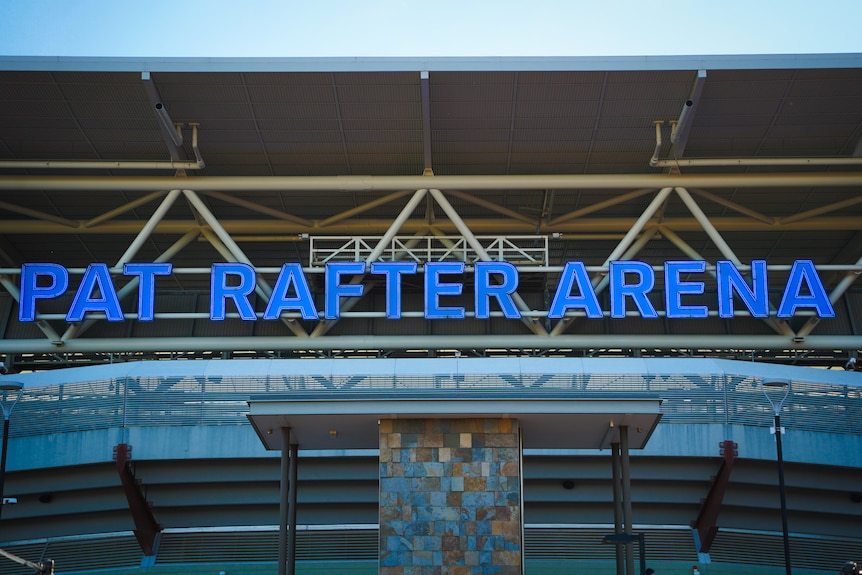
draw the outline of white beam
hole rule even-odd
[[[436,203],[441,207],[448,217],[455,225],[465,240],[473,249],[482,261],[493,261],[484,248],[454,208],[448,201],[440,190],[435,189],[431,189],[430,192]],[[547,335],[547,331],[539,322],[532,318],[522,317],[522,322],[525,323],[530,330],[539,335]],[[518,308],[522,311],[530,311],[529,307],[519,294],[516,292],[512,294],[512,298]]]
[[[193,207],[204,219],[228,252],[236,261],[244,263],[253,267],[251,261],[234,241],[215,216],[195,192],[184,188],[183,193]],[[282,320],[297,337],[304,338],[307,334],[302,326],[292,319],[282,318]],[[272,293],[272,288],[258,272],[255,277],[258,288],[263,291],[264,299],[268,300]],[[214,247],[219,248],[217,244],[210,239]],[[207,230],[202,231],[207,237]],[[226,254],[221,254],[227,259]]]
[[[830,172],[798,173],[715,174],[630,174],[608,175],[592,174],[556,175],[403,176],[200,176],[193,179],[182,178],[183,185],[179,187],[177,177],[140,176],[0,176],[0,190],[79,191],[151,191],[192,186],[200,190],[245,192],[266,191],[292,192],[333,191],[351,192],[362,191],[396,191],[425,188],[468,190],[483,190],[608,189],[624,189],[678,187],[718,188],[855,187],[862,185],[862,172]]]
[[[623,349],[627,348],[644,349],[736,350],[743,349],[815,350],[862,349],[862,336],[811,336],[802,341],[782,335],[658,335],[603,335],[599,334],[540,336],[532,334],[510,335],[467,335],[445,334],[447,335],[333,336],[314,338],[300,338],[277,336],[209,337],[84,338],[55,344],[45,339],[11,339],[3,341],[3,352],[9,354],[32,353],[89,353],[211,351],[258,350],[286,351],[297,350],[382,350],[461,349]]]
[[[677,194],[682,200],[692,214],[701,225],[708,236],[717,247],[724,257],[733,262],[735,266],[740,267],[742,263],[711,222],[708,217],[702,210],[685,188],[677,187],[675,190]],[[788,336],[796,335],[786,321],[778,319],[774,317],[768,317],[763,320],[773,329],[779,333]],[[770,303],[770,309],[774,311],[774,306]]]

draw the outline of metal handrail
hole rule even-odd
[[[366,398],[439,394],[457,398],[540,397],[544,398],[637,397],[661,398],[662,424],[727,424],[761,426],[771,420],[772,410],[762,397],[759,377],[722,374],[553,374],[524,374],[332,375],[202,376],[133,376],[26,388],[16,411],[16,421],[11,438],[96,429],[128,427],[215,425],[247,425],[248,400],[265,394],[291,397],[344,398],[361,394]],[[783,418],[796,430],[862,435],[862,387],[794,381],[792,393],[785,404]]]

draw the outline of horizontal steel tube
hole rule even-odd
[[[327,336],[315,338],[300,338],[289,336],[238,337],[199,337],[85,338],[67,341],[58,346],[46,339],[31,339],[3,340],[4,353],[19,353],[166,352],[177,351],[289,350],[447,349],[467,348],[500,349],[593,349],[597,348],[702,349],[762,349],[811,350],[862,349],[862,336],[811,336],[798,343],[791,337],[776,335],[580,335],[542,336],[525,334],[521,335],[357,336]]]
[[[761,174],[693,174],[555,175],[427,176],[254,176],[197,177],[192,180],[183,179],[180,186],[176,177],[116,176],[0,176],[0,190],[83,191],[150,191],[192,186],[194,190],[247,192],[260,191],[345,191],[392,191],[415,190],[424,188],[468,190],[507,189],[513,190],[580,189],[624,189],[678,187],[718,188],[747,187],[811,187],[862,186],[862,173],[821,172],[817,173]]]
[[[650,165],[656,167],[717,167],[740,166],[807,166],[862,165],[862,157],[815,157],[811,158],[702,158],[657,160],[654,164],[651,160]]]
[[[834,271],[862,273],[862,264],[819,264],[815,266],[819,272]],[[515,269],[520,273],[559,273],[564,270],[564,266],[546,266],[514,265]],[[173,267],[171,274],[176,275],[208,275],[212,273],[212,267]],[[254,266],[256,273],[277,275],[282,271],[281,267]],[[770,272],[790,271],[794,266],[786,264],[770,264],[768,268]],[[325,266],[303,266],[302,271],[306,274],[314,273],[319,274],[325,273]],[[0,275],[20,275],[22,269],[18,267],[0,267]],[[586,271],[592,273],[607,272],[609,266],[593,265],[585,266]],[[66,267],[67,272],[72,275],[82,275],[88,268],[76,267]],[[652,265],[651,267],[655,272],[660,273],[664,271],[664,265]],[[475,269],[473,265],[466,264],[464,269],[465,273],[472,273]],[[740,271],[749,271],[752,266],[744,264],[736,267]],[[122,274],[122,268],[108,268],[111,274]],[[716,266],[708,264],[705,268],[704,272],[712,272],[716,271]],[[417,272],[424,273],[423,265],[418,265]],[[690,259],[699,261],[700,257],[690,257]]]
[[[210,320],[210,312],[162,312],[154,314],[154,320],[188,320],[193,319]],[[374,318],[387,318],[386,311],[340,311],[339,319]],[[65,321],[66,313],[40,313],[36,315],[36,320],[57,321]],[[521,317],[538,318],[543,319],[547,317],[547,311],[535,310],[520,311]],[[425,318],[425,311],[401,311],[401,318]],[[286,312],[281,314],[279,318],[303,319],[299,312]],[[810,310],[799,310],[793,316],[798,317],[816,317],[814,312]],[[565,316],[587,318],[586,312],[580,311],[568,311]],[[105,320],[106,316],[102,313],[88,313],[88,319]],[[643,318],[639,311],[629,310],[625,312],[625,317]],[[746,311],[737,310],[733,312],[733,317],[752,317],[750,313]],[[506,317],[502,311],[489,311],[488,316],[494,318],[502,318]],[[139,317],[135,312],[123,313],[125,320],[135,320]],[[225,313],[225,319],[242,319],[238,312]],[[717,310],[709,310],[706,317],[720,317]],[[475,318],[475,311],[465,310],[465,318]],[[663,310],[656,310],[658,317],[665,317],[667,313]],[[265,312],[256,312],[257,319],[262,319]],[[610,318],[610,312],[606,310],[602,312],[606,318]],[[319,319],[324,319],[321,313]]]
[[[30,160],[9,160],[0,162],[0,169],[128,169],[145,170],[149,169],[158,170],[199,170],[205,167],[202,161],[191,162],[187,161],[128,161],[124,160],[118,161],[103,160],[83,161]]]
[[[282,220],[221,219],[220,223],[232,236],[238,234],[307,234],[324,233],[328,235],[344,234],[355,235],[380,235],[388,230],[392,223],[392,219],[371,219],[337,223],[322,230],[316,226],[308,227]],[[818,217],[785,224],[779,223],[771,224],[745,217],[717,217],[710,220],[713,226],[720,231],[748,231],[813,230],[859,230],[860,220],[854,215]],[[30,221],[20,218],[0,220],[0,229],[9,234],[137,234],[144,226],[144,221],[114,220],[90,228],[78,227],[74,228],[47,221]],[[570,233],[627,232],[635,222],[635,218],[601,218],[597,217],[554,225],[539,225],[538,233]],[[537,228],[520,221],[505,219],[476,219],[463,220],[475,235],[537,234]],[[162,220],[153,233],[180,234],[201,226],[199,222],[191,220]],[[695,217],[669,217],[662,220],[662,224],[676,232],[704,230]],[[427,222],[418,218],[406,221],[400,230],[401,236],[427,231]],[[442,220],[435,223],[435,229],[446,234],[459,234],[458,230],[452,222]]]

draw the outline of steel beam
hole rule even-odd
[[[726,242],[694,199],[685,188],[677,187],[675,191],[695,218],[702,226],[707,235],[713,242],[725,258],[731,261],[737,266],[741,266],[742,262]],[[796,335],[786,321],[778,319],[774,317],[768,317],[763,320],[773,329],[780,334],[791,336]],[[770,310],[774,311],[774,307],[770,302]]]
[[[448,335],[332,336],[316,338],[297,338],[276,336],[81,338],[57,343],[41,339],[9,339],[2,342],[3,352],[9,354],[35,353],[152,352],[260,350],[285,351],[330,350],[482,349],[544,349],[561,350],[645,348],[653,349],[724,350],[862,350],[862,335],[822,335],[810,336],[801,341],[789,336],[775,335],[664,335],[660,334],[640,335],[603,335],[597,334],[546,336],[530,334],[508,335],[468,335],[446,334]]]
[[[36,325],[43,333],[46,337],[47,341],[56,343],[60,341],[60,336],[48,322],[43,319],[37,319]],[[20,303],[20,291],[17,285],[12,281],[10,277],[4,274],[0,274],[0,283],[8,292],[17,303]]]
[[[138,207],[146,204],[155,199],[165,195],[168,191],[157,191],[147,195],[126,203],[119,207],[104,213],[80,224],[85,228],[90,228],[121,215]]]
[[[183,189],[183,193],[196,212],[201,215],[223,245],[223,249],[227,250],[228,254],[222,254],[227,260],[232,255],[235,260],[253,266],[250,260],[232,238],[228,232],[195,192]],[[263,293],[264,299],[268,300],[272,293],[271,287],[261,274],[256,273],[256,282],[258,289]],[[307,337],[308,335],[302,326],[294,320],[283,318],[283,323],[298,337]],[[218,243],[209,234],[209,230],[202,230],[213,246],[219,250]]]
[[[862,162],[862,158],[854,157],[819,157],[797,158],[793,157],[785,158],[776,157],[770,158],[706,158],[684,159],[671,159],[659,160],[652,164],[654,167],[673,168],[704,167],[738,167],[761,166],[773,167],[800,166],[859,166]]]
[[[219,192],[211,191],[201,191],[200,193],[220,200],[235,205],[260,213],[271,216],[276,219],[288,221],[305,226],[310,226],[314,223],[307,219],[281,211],[230,195]]]
[[[376,261],[385,250],[404,224],[409,218],[418,206],[427,193],[427,189],[422,188],[415,191],[413,195],[386,231],[375,247],[366,259],[366,269],[368,269],[370,263]],[[325,320],[320,322],[310,335],[313,337],[318,337],[323,335],[333,327],[338,320]],[[359,283],[365,276],[352,278],[351,283]],[[351,307],[357,303],[360,298],[350,298],[353,300],[349,307]]]
[[[851,286],[859,278],[860,272],[856,271],[849,271],[829,294],[830,303],[835,304],[838,300]],[[797,336],[802,337],[807,337],[819,323],[821,318],[814,316],[807,320],[805,324],[797,332]],[[862,266],[862,257],[855,263]]]
[[[1,209],[40,220],[51,222],[59,225],[75,229],[79,226],[79,222],[47,213],[2,201],[0,201],[0,209]]]
[[[683,157],[690,131],[698,107],[700,102],[702,93],[707,77],[707,70],[701,68],[697,73],[689,95],[689,100],[691,104],[687,114],[688,118],[681,127],[678,123],[671,137],[672,145],[668,153],[668,157],[674,159]]]
[[[775,223],[775,218],[770,217],[732,201],[726,199],[711,193],[705,190],[697,189],[689,189],[690,193],[695,194],[703,198],[728,208],[741,214],[746,215],[770,225]]]
[[[114,267],[119,267],[133,259],[143,244],[150,236],[158,224],[164,217],[173,204],[176,199],[182,193],[178,188],[170,191],[151,216],[124,253],[118,260]]]
[[[482,261],[493,261],[484,248],[476,238],[474,234],[464,222],[454,208],[448,201],[440,190],[431,189],[430,192],[435,201],[444,211],[449,219],[454,223],[465,240],[473,249]],[[527,326],[532,331],[538,335],[547,335],[545,328],[535,319],[525,317],[521,319]],[[529,311],[530,308],[517,292],[512,294],[512,298],[518,308],[522,311]]]
[[[585,219],[552,226],[543,223],[540,227],[511,219],[483,218],[464,219],[465,224],[477,235],[498,235],[505,234],[528,235],[555,233],[571,234],[626,233],[635,223],[635,218],[614,217]],[[307,227],[280,220],[257,220],[235,219],[221,221],[221,225],[230,235],[249,234],[257,236],[267,234],[287,235],[324,233],[328,235],[381,235],[391,226],[392,219],[375,218],[343,223],[322,229],[318,226]],[[714,228],[723,232],[753,232],[847,230],[860,230],[860,219],[856,214],[816,218],[787,224],[776,223],[771,225],[745,217],[723,217],[710,219]],[[0,228],[6,234],[69,235],[138,234],[145,222],[128,220],[108,222],[93,228],[71,228],[50,222],[15,219],[0,220]],[[162,220],[153,232],[159,234],[183,234],[193,227],[201,227],[201,223],[188,219]],[[692,217],[664,217],[661,222],[679,232],[690,231],[703,232],[703,227]],[[404,234],[412,235],[430,225],[426,220],[413,219],[406,222],[401,229]],[[433,224],[444,234],[454,234],[459,231],[452,222],[437,221]]]
[[[130,461],[131,457],[131,445],[122,443],[114,446],[114,458],[116,466],[135,526],[134,533],[144,555],[152,557],[155,553],[155,546],[161,528],[154,516],[149,503],[146,499],[131,467]]]
[[[353,208],[319,221],[316,225],[320,228],[324,228],[333,224],[344,220],[395,200],[412,193],[408,191],[401,191],[389,194]]]
[[[660,226],[660,232],[688,257],[694,260],[703,260],[703,256],[687,243],[671,229],[664,226]],[[785,321],[784,324],[771,316],[762,320],[772,329],[778,333],[785,335],[793,335],[792,331]],[[714,267],[708,267],[707,271],[712,277],[716,277],[716,272]],[[770,303],[770,308],[774,313],[774,306]],[[797,337],[808,335],[797,333]],[[742,265],[740,261],[736,263]]]
[[[667,187],[660,190],[632,226],[628,230],[623,238],[606,259],[601,267],[606,268],[610,262],[619,259],[633,243],[637,251],[651,239],[655,233],[645,234],[636,242],[635,240],[652,218],[663,206],[671,192],[672,188]],[[573,321],[573,318],[567,316],[557,323],[550,334],[556,336],[566,331]],[[594,288],[604,288],[608,281],[606,273],[601,273],[592,277],[592,284]]]
[[[697,530],[700,542],[699,553],[708,553],[718,531],[717,520],[729,481],[735,459],[738,454],[737,443],[730,440],[726,440],[720,443],[720,453],[724,458],[718,472],[713,480],[707,496],[703,501],[700,511],[692,526]]]
[[[428,70],[420,71],[420,89],[422,105],[423,147],[424,174],[429,175],[433,175],[432,137],[431,120],[430,85],[430,76]]]
[[[487,209],[513,219],[522,221],[531,225],[536,226],[536,218],[532,218],[516,211],[473,195],[458,191],[446,190],[447,195],[453,196],[473,204]]]
[[[642,188],[631,192],[614,197],[604,201],[595,203],[551,219],[546,225],[553,226],[594,213],[603,209],[624,203],[628,201],[653,192],[655,188]]]
[[[660,226],[648,226],[644,231],[626,251],[615,259],[620,259],[627,260],[633,257],[657,234]],[[611,260],[607,259],[601,270],[594,275],[591,281],[594,291],[597,295],[606,289],[609,284],[608,265]],[[586,317],[578,313],[568,312],[554,327],[551,333],[552,337],[563,333],[567,330],[577,317]]]
[[[173,257],[194,240],[199,234],[198,230],[192,230],[185,234],[154,260],[154,263],[161,263],[170,261]],[[71,325],[66,331],[61,339],[65,340],[72,339],[81,335],[99,320],[89,318],[82,322]],[[117,292],[117,297],[121,301],[136,290],[140,282],[140,276],[135,276],[126,285]]]
[[[191,182],[196,189],[211,191],[229,191],[244,193],[264,191],[287,192],[339,191],[344,192],[371,191],[396,191],[425,188],[471,190],[622,189],[678,187],[715,188],[859,187],[862,183],[862,172],[832,172],[796,173],[712,174],[628,174],[520,175],[436,176],[202,176],[191,179],[165,176],[30,176],[22,175],[0,176],[0,190],[73,191],[135,191],[148,192],[181,187],[188,188]]]
[[[855,195],[855,196],[842,201],[837,202],[795,214],[791,216],[783,217],[778,220],[779,223],[787,224],[800,221],[826,213],[842,210],[845,208],[850,207],[862,202],[862,195]]]

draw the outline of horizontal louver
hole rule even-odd
[[[733,563],[743,565],[784,566],[784,551],[782,537],[778,534],[749,533],[719,530],[710,550],[711,561],[722,563]],[[843,540],[832,538],[823,538],[791,536],[789,540],[791,563],[794,568],[825,570],[837,574],[845,561],[862,559],[862,541]]]
[[[278,550],[278,533],[274,527],[250,530],[239,528],[235,530],[163,532],[156,560],[157,565],[248,563],[276,563]],[[87,573],[113,567],[134,567],[141,564],[142,554],[132,534],[60,539],[6,546],[4,550],[34,562],[47,558],[55,560],[58,574]],[[611,528],[591,527],[544,526],[525,528],[525,560],[600,561],[614,559],[614,546],[602,544],[602,538],[612,532]],[[356,529],[314,529],[297,531],[297,561],[375,561],[378,556],[378,531],[374,528]],[[767,567],[783,566],[784,557],[781,534],[719,530],[710,552],[711,563]],[[844,561],[862,557],[862,541],[841,540],[833,538],[790,536],[792,565],[797,568],[837,572]],[[693,536],[688,529],[648,528],[637,531],[644,533],[647,560],[698,564]],[[32,570],[3,559],[0,563],[0,575],[29,575]]]
[[[526,559],[581,560],[613,560],[615,556],[615,549],[613,545],[602,544],[603,537],[614,532],[609,528],[527,528],[525,532],[525,551]],[[648,560],[677,561],[698,561],[691,532],[686,529],[648,529],[643,531],[646,552]],[[636,545],[634,553],[638,553]]]
[[[276,562],[278,555],[278,533],[274,531],[239,531],[235,532],[191,533],[165,533],[162,538],[157,564],[216,562]],[[376,560],[378,556],[377,530],[355,530],[297,531],[297,560],[332,560],[339,561],[362,560]]]
[[[140,565],[143,555],[134,536],[129,534],[100,537],[57,539],[35,544],[28,544],[4,547],[6,550],[31,562],[38,562],[44,559],[54,559],[56,572],[61,574],[76,573],[83,573],[113,567],[135,567]],[[0,561],[0,575],[32,574],[33,570],[4,559]]]

